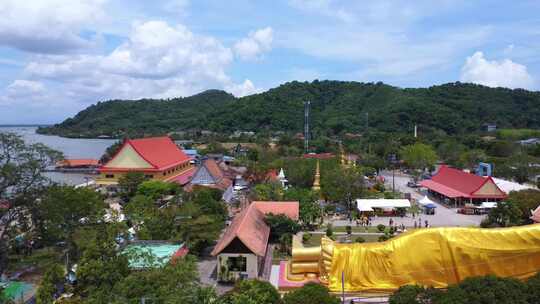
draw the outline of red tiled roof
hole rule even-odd
[[[190,182],[191,178],[192,178],[196,171],[196,168],[194,167],[191,168],[175,176],[168,179],[167,180],[168,182],[172,182],[177,183],[181,185],[184,185]]]
[[[263,256],[265,255],[270,229],[268,225],[264,222],[264,215],[257,209],[251,206],[249,206],[235,217],[231,224],[227,229],[214,248],[211,254],[214,256],[218,254],[223,250],[236,238],[237,238],[250,250],[255,254],[259,256]]]
[[[145,138],[129,140],[125,140],[123,147],[118,152],[113,159],[123,150],[126,145],[130,145],[141,157],[154,167],[153,169],[158,171],[165,170],[190,160],[192,159],[186,154],[168,137],[152,137],[150,138]],[[118,168],[108,168],[106,163],[101,169],[123,170]],[[125,168],[124,169],[129,170],[129,168]]]
[[[435,182],[431,180],[424,180],[420,183],[422,187],[425,187],[432,190],[436,192],[444,195],[447,197],[452,198],[463,197],[467,197],[467,194],[456,190],[439,183]]]
[[[461,197],[468,198],[502,198],[507,197],[505,193],[497,187],[493,180],[489,177],[483,177],[469,173],[443,165],[440,168],[437,174],[433,176],[431,180],[425,180],[421,182],[421,186],[425,187],[439,193],[451,198]],[[475,192],[481,188],[485,183],[492,183],[500,193],[499,195],[492,195],[488,196],[475,194]]]
[[[335,156],[334,154],[330,153],[323,153],[315,154],[313,153],[303,154],[303,158],[322,159],[327,159],[334,158]]]
[[[58,161],[58,166],[71,167],[90,166],[97,166],[99,165],[99,161],[95,159],[65,159],[59,162]]]
[[[264,222],[265,214],[271,213],[276,214],[284,214],[288,216],[291,214],[296,220],[298,217],[298,202],[263,202],[259,201],[251,204],[245,209],[235,216],[231,224],[227,229],[214,248],[211,254],[215,256],[225,249],[236,237],[250,250],[255,254],[259,256],[264,256],[266,251],[270,230],[269,226]]]
[[[219,181],[224,178],[224,174],[222,170],[214,159],[206,159],[203,164],[207,169],[209,173],[213,176],[216,181]]]
[[[278,171],[275,169],[270,169],[266,175],[266,179],[270,181],[278,181]]]
[[[299,220],[299,201],[255,201],[250,204],[255,206],[258,210],[265,214],[271,213],[276,215],[279,214],[283,214],[294,220]]]

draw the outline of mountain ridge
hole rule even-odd
[[[493,88],[467,83],[450,83],[423,88],[401,88],[381,83],[365,83],[346,81],[316,81],[310,82],[289,82],[264,92],[239,98],[220,90],[207,90],[189,97],[166,99],[115,100],[98,102],[59,124],[39,129],[39,133],[75,137],[94,137],[105,135],[114,137],[147,135],[179,131],[207,130],[223,133],[231,133],[235,131],[268,131],[303,132],[303,101],[311,101],[311,129],[316,133],[334,136],[347,132],[363,132],[367,128],[387,132],[409,132],[415,124],[427,131],[441,131],[448,134],[461,134],[478,130],[486,123],[495,123],[502,127],[540,129],[540,93],[521,89]]]

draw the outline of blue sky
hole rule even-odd
[[[210,88],[223,89],[239,96],[261,92],[291,80],[309,81],[323,79],[375,82],[380,81],[402,87],[424,87],[454,81],[472,82],[497,87],[540,90],[540,1],[384,1],[296,0],[253,1],[157,0],[1,0],[0,5],[0,87],[0,124],[33,123],[57,123],[100,100],[116,99],[161,98],[191,95]]]

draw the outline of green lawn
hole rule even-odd
[[[304,243],[305,248],[306,247],[310,247],[319,246],[322,238],[325,234],[312,234],[312,235],[308,242]],[[380,235],[372,234],[374,235],[362,235],[361,237],[365,239],[366,242],[377,242]],[[354,241],[358,236],[356,235],[352,235],[351,238]],[[339,235],[341,236],[336,236],[339,238],[337,239],[344,237],[344,236]]]

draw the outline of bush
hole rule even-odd
[[[332,237],[333,235],[333,228],[332,224],[328,224],[326,231],[326,236],[328,237]]]
[[[281,302],[279,293],[269,282],[257,280],[243,280],[238,282],[234,289],[222,296],[218,301],[218,303],[228,304],[245,303],[270,304],[278,304]]]
[[[283,304],[339,304],[340,300],[336,297],[330,294],[326,286],[314,283],[307,283],[302,287],[286,294],[283,298]]]
[[[537,273],[536,275],[530,278],[529,279],[526,283],[527,288],[528,300],[529,303],[540,303],[540,273]]]
[[[355,239],[355,243],[364,243],[365,241],[366,240],[362,237],[358,237],[356,238]]]
[[[352,227],[349,225],[347,225],[346,228],[346,232],[348,235],[352,234]]]
[[[286,216],[282,214],[276,215],[270,214],[265,217],[266,222],[270,227],[271,231],[271,235],[270,237],[273,242],[278,241],[281,237],[281,236],[285,234],[289,234],[293,235],[300,231],[300,225],[293,220]]]
[[[304,233],[302,237],[303,244],[304,243],[310,242],[309,241],[312,237],[313,236],[309,233]]]
[[[400,287],[394,294],[390,296],[389,301],[390,304],[420,304],[423,303],[419,301],[419,295],[426,291],[423,287],[416,285],[406,285]]]
[[[384,232],[386,227],[384,226],[386,225],[380,224],[377,225],[377,230],[380,232]]]
[[[443,291],[430,288],[426,289],[420,286],[410,285],[401,287],[389,298],[389,303],[394,304],[418,304],[431,303],[435,304],[439,303],[464,304],[474,303],[517,304],[525,304],[540,303],[540,277],[537,275],[528,280],[526,284],[518,280],[511,278],[500,278],[493,276],[476,277],[468,278],[456,285],[452,285],[448,287],[447,291]]]
[[[389,238],[390,237],[386,234],[381,236],[378,238],[379,243],[380,242],[383,242],[388,240]]]

